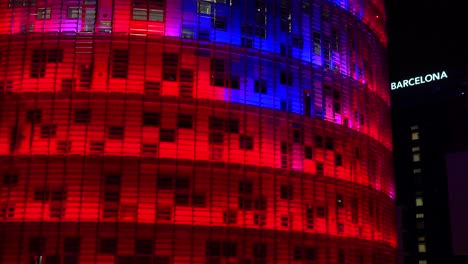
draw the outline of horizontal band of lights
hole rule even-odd
[[[76,1],[0,0],[0,234],[4,242],[0,256],[2,263],[68,264],[75,263],[210,263],[214,264],[313,263],[388,264],[396,262],[396,242],[389,95],[386,71],[386,44],[384,8],[382,1],[202,0],[92,0]]]

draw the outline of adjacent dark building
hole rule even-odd
[[[460,163],[467,156],[463,152],[468,150],[468,106],[467,71],[454,69],[439,69],[432,72],[445,70],[449,78],[441,80],[399,89],[392,91],[392,104],[396,184],[397,194],[397,206],[400,211],[400,245],[402,255],[400,259],[406,264],[468,263],[461,260],[468,250],[467,242],[455,234],[464,229],[464,222],[453,219],[467,214],[462,201],[468,198],[466,191],[468,184],[466,171]]]

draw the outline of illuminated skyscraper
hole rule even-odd
[[[259,264],[264,263],[331,263],[368,264],[395,263],[396,246],[391,136],[386,58],[385,14],[382,0],[215,0],[47,0],[0,0],[0,147],[1,199],[0,252],[2,263],[211,263]]]

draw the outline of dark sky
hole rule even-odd
[[[389,38],[390,81],[419,74],[442,70],[446,68],[458,68],[468,64],[468,41],[464,39],[468,37],[468,1],[464,0],[387,0],[387,26]]]

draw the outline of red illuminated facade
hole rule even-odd
[[[385,11],[381,0],[302,0],[84,0],[0,0],[0,221],[0,263],[165,263],[318,263],[380,264],[396,262],[396,245],[391,135],[386,59]]]

